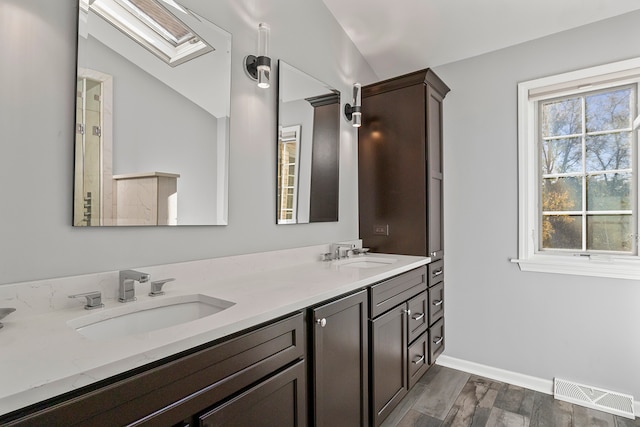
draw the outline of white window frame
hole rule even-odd
[[[539,228],[539,193],[538,170],[539,155],[537,142],[538,130],[538,101],[571,94],[593,91],[626,84],[637,84],[640,88],[640,58],[632,59],[523,82],[518,84],[518,195],[519,227],[518,258],[511,261],[518,264],[522,271],[528,271],[632,279],[640,279],[640,256],[632,255],[584,254],[577,256],[573,253],[543,252],[538,250]],[[640,120],[640,115],[633,123],[636,139]],[[640,188],[637,184],[640,173],[635,169],[636,191]],[[636,215],[640,219],[640,211]]]

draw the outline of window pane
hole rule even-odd
[[[631,132],[622,132],[620,133],[608,134],[596,136],[588,136],[586,139],[586,167],[588,172],[631,168]]]
[[[631,121],[630,104],[631,92],[631,88],[627,88],[609,92],[586,96],[586,124],[587,132],[604,131],[618,129],[622,129],[630,127]]]
[[[567,138],[563,139],[547,140],[542,142],[542,157],[541,162],[543,174],[572,173],[570,172],[582,172],[582,147],[581,138]]]
[[[543,215],[542,234],[543,249],[571,249],[582,250],[582,217],[577,215],[571,216],[565,215],[551,216]]]
[[[542,211],[552,211],[556,212],[582,210],[582,179],[579,177],[562,177],[560,178],[551,178],[543,179],[542,190]]]
[[[612,210],[632,210],[631,191],[631,173],[600,174],[587,177],[587,209],[591,211]]]
[[[541,132],[543,137],[559,136],[582,133],[582,109],[581,98],[573,98],[565,100],[547,103],[542,105],[542,113],[541,111],[542,121]]]
[[[632,232],[632,219],[631,215],[599,215],[597,216],[587,216],[587,249],[594,250],[619,251],[632,251],[632,246],[631,236]]]

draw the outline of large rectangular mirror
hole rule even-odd
[[[227,203],[231,54],[231,35],[193,10],[186,8],[177,0],[79,0],[79,9],[74,198],[74,226],[199,225],[227,225]]]
[[[278,64],[278,147],[277,188],[277,224],[289,224],[338,221],[339,164],[340,108],[340,92],[287,63],[279,59]]]

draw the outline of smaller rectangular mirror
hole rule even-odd
[[[278,64],[278,145],[277,186],[277,224],[289,224],[338,221],[340,107],[340,92],[287,63],[279,59]]]

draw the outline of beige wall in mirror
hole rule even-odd
[[[228,212],[228,168],[231,64],[231,34],[178,2],[159,0],[130,0],[125,2],[114,0],[79,0],[74,199],[74,226],[199,225],[226,225]]]

